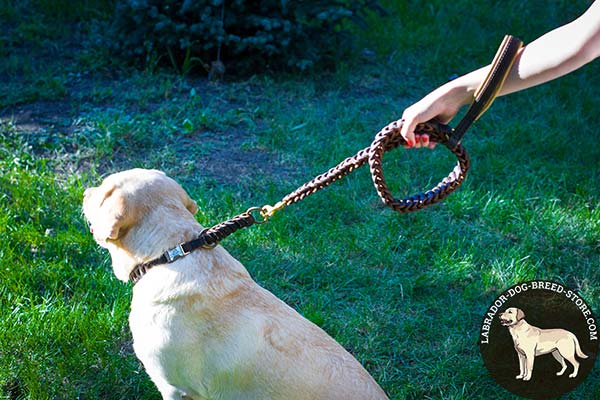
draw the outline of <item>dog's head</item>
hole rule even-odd
[[[83,211],[95,240],[99,245],[110,250],[116,274],[115,254],[120,248],[135,257],[147,256],[135,243],[154,242],[155,246],[159,245],[151,236],[167,235],[168,227],[182,220],[189,221],[198,210],[196,203],[190,198],[180,185],[159,170],[133,169],[113,174],[104,179],[100,186],[85,189],[83,203]],[[123,272],[118,277],[123,278]],[[128,243],[123,243],[128,239]]]
[[[140,222],[148,214],[158,208],[170,208],[174,210],[186,210],[193,215],[198,209],[196,204],[177,183],[162,172],[155,170],[133,169],[113,174],[104,179],[100,186],[86,189],[84,193],[83,212],[90,225],[90,230],[93,234],[95,239],[101,246],[105,246],[108,241],[117,241],[131,228]]]
[[[499,318],[501,325],[508,327],[512,326],[516,324],[521,320],[525,318],[525,314],[521,309],[514,307],[509,307],[504,312],[500,313]]]

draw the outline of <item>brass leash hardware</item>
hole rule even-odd
[[[268,205],[263,206],[261,210],[261,214],[265,220],[267,220],[275,214],[286,206],[286,203],[282,201],[278,201],[274,206]]]
[[[284,202],[280,201],[273,206],[269,205],[265,205],[261,207],[252,207],[247,210],[245,214],[251,215],[254,219],[254,223],[259,225],[264,224],[276,213],[285,207],[286,205]],[[261,217],[256,217],[255,214],[257,214]]]
[[[263,211],[264,207],[251,207],[243,214],[250,216],[252,219],[252,223],[260,225],[264,224],[268,222],[269,216],[265,213]]]

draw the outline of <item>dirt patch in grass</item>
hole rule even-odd
[[[66,100],[58,100],[52,101],[44,100],[12,107],[1,113],[0,118],[11,120],[20,131],[33,133],[58,127],[70,127],[72,118],[70,116],[73,114],[71,102]]]
[[[243,136],[228,134],[225,138],[209,140],[208,147],[210,151],[192,161],[197,171],[222,183],[234,184],[246,179],[257,179],[265,176],[277,180],[287,180],[292,179],[298,175],[298,166],[282,160],[276,153],[261,148],[243,149],[244,140]],[[207,141],[199,141],[191,139],[182,141],[176,146],[184,148],[207,145]]]
[[[22,136],[37,155],[58,160],[60,165],[58,169],[66,173],[75,173],[92,168],[93,149],[85,147],[85,136],[95,136],[98,132],[91,132],[96,127],[90,127],[90,132],[82,132],[82,118],[91,118],[112,108],[123,110],[131,119],[140,118],[151,124],[155,123],[152,119],[157,110],[165,109],[162,119],[176,118],[174,109],[170,108],[175,99],[188,102],[191,88],[207,98],[222,97],[210,111],[219,117],[240,108],[240,96],[249,96],[247,91],[238,95],[231,94],[233,85],[223,83],[216,85],[200,79],[196,79],[148,94],[148,88],[122,78],[109,79],[82,76],[67,86],[67,95],[53,100],[41,100],[10,106],[0,110],[0,119],[11,121],[17,134]],[[286,180],[296,178],[301,166],[284,159],[281,155],[257,143],[256,132],[265,129],[265,123],[259,119],[254,119],[252,128],[234,121],[231,125],[195,129],[190,132],[173,132],[149,139],[137,147],[135,142],[111,144],[108,154],[101,159],[97,170],[100,174],[128,168],[143,163],[159,166],[165,164],[179,175],[196,174],[223,184],[234,185],[245,179],[255,179],[266,175],[269,179]],[[137,103],[133,94],[137,91],[146,97]],[[141,84],[151,85],[155,83],[150,80]],[[130,140],[130,136],[124,135],[125,139]],[[99,86],[104,91],[99,94]]]

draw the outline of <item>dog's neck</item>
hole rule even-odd
[[[527,330],[530,326],[525,319],[520,319],[514,324],[510,326],[509,327],[509,331],[513,337]]]
[[[157,257],[168,249],[173,247],[180,243],[194,239],[200,234],[203,228],[190,213],[184,210],[170,209],[166,214],[164,210],[160,212],[152,211],[141,220],[137,225],[130,228],[117,240],[108,242],[106,246],[111,255],[113,269],[117,278],[123,281],[128,281],[130,273],[137,264],[145,262]]]

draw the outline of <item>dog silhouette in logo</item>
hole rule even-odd
[[[529,381],[532,375],[535,356],[551,353],[554,358],[561,364],[562,368],[556,375],[560,376],[564,374],[567,368],[566,360],[573,366],[574,370],[568,377],[573,378],[577,376],[580,364],[577,360],[575,356],[584,359],[588,357],[582,351],[577,337],[569,331],[562,329],[541,329],[531,325],[526,321],[524,312],[520,308],[510,307],[500,314],[499,318],[501,325],[507,327],[512,337],[519,360],[520,372],[516,379],[521,379],[525,381]]]

